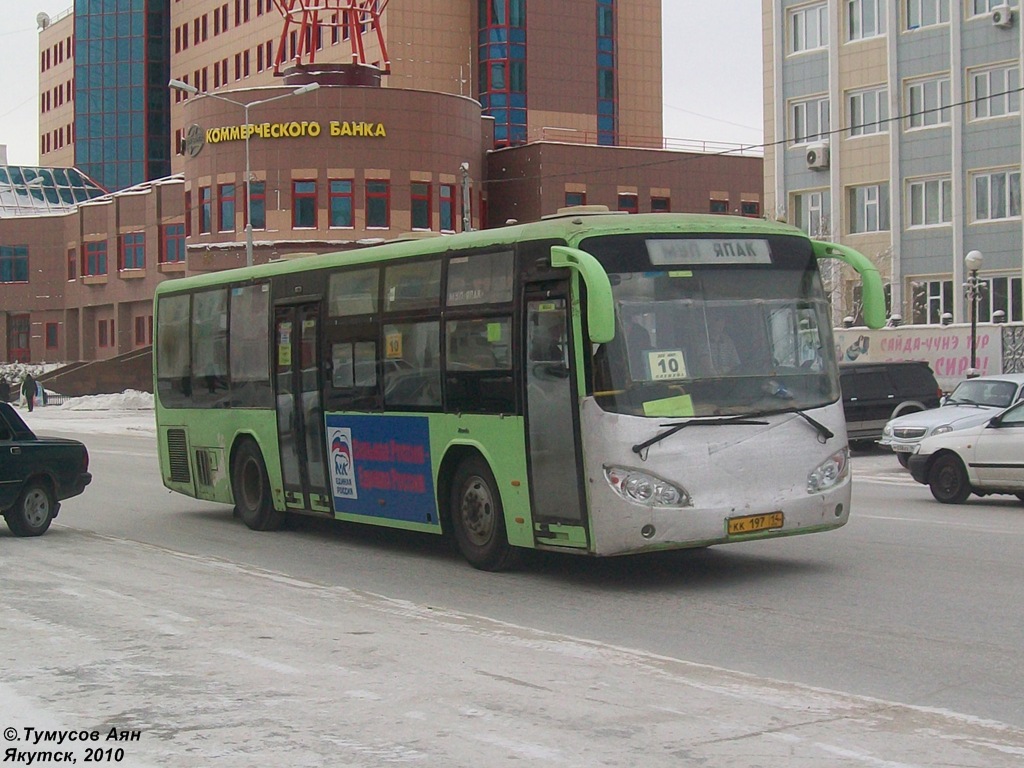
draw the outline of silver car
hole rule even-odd
[[[902,466],[907,467],[909,456],[916,451],[919,443],[926,437],[975,426],[985,422],[997,413],[1015,402],[1024,395],[1024,374],[1006,374],[980,377],[963,381],[943,401],[941,407],[896,417],[885,424],[879,444],[893,450]]]

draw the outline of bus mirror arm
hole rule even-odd
[[[614,305],[610,281],[604,269],[594,256],[582,250],[565,246],[551,246],[551,267],[568,268],[579,274],[582,278],[587,290],[587,323],[591,342],[598,344],[610,342],[615,336]]]
[[[864,321],[869,328],[876,329],[884,327],[886,323],[884,291],[881,278],[875,265],[865,256],[852,248],[839,244],[816,240],[812,242],[815,256],[818,260],[827,259],[837,259],[851,266],[860,276],[862,284],[863,310]]]

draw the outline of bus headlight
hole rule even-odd
[[[848,449],[844,448],[832,455],[809,474],[807,480],[807,493],[815,493],[823,491],[836,485],[848,475],[849,471]]]
[[[653,507],[685,507],[692,506],[692,501],[686,490],[656,476],[633,469],[618,467],[605,467],[605,477],[611,487],[627,501]]]

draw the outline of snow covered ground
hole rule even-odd
[[[156,435],[153,394],[132,390],[127,390],[118,394],[84,396],[70,399],[61,405],[37,406],[30,414],[23,405],[16,405],[21,416],[35,432],[85,433]]]

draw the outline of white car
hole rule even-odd
[[[990,417],[980,424],[967,428],[932,436],[921,441],[909,459],[908,466],[914,479],[929,486],[933,496],[940,502],[954,504],[964,502],[972,493],[982,496],[990,494],[1013,494],[1024,502],[1024,402],[1020,402]]]
[[[903,415],[890,420],[883,429],[879,444],[893,450],[902,466],[908,467],[908,457],[914,452],[921,441],[928,437],[971,427],[983,423],[1024,396],[1024,374],[1005,374],[980,377],[962,381],[944,401],[940,407]]]

